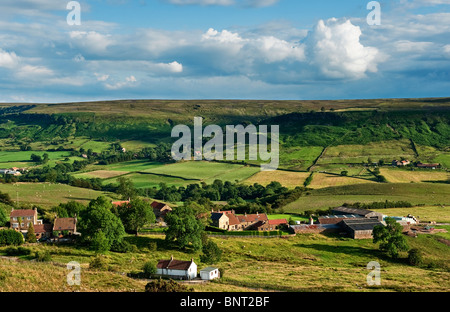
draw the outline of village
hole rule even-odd
[[[298,235],[314,233],[320,234],[335,233],[341,236],[356,239],[372,239],[373,228],[378,225],[385,225],[385,220],[388,216],[374,211],[341,206],[332,209],[332,214],[319,216],[315,218],[311,216],[308,223],[297,221],[292,225],[285,219],[269,219],[267,213],[243,214],[236,214],[234,210],[212,210],[207,217],[211,228],[223,229],[222,235],[228,232],[238,232],[255,231],[262,232],[277,231],[281,229],[290,233],[289,235]],[[10,228],[23,234],[24,241],[31,227],[38,243],[52,243],[73,242],[82,234],[77,231],[77,216],[64,218],[59,218],[55,215],[53,223],[43,223],[43,219],[39,219],[37,209],[12,209],[10,216]],[[209,281],[220,278],[220,271],[219,267],[212,265],[203,268],[199,271],[194,259],[186,260],[176,259],[172,255],[170,259],[160,259],[156,265],[156,271],[152,278],[163,278],[196,282]],[[393,217],[403,228],[403,233],[410,236],[415,236],[419,233],[432,233],[436,230],[432,226],[420,224],[420,220],[413,216],[409,215],[401,217]],[[165,203],[155,201],[151,203],[158,227],[166,228],[165,218],[173,209]],[[110,202],[115,207],[131,203],[128,200]]]

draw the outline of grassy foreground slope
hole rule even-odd
[[[355,240],[338,237],[309,234],[284,239],[276,238],[210,238],[223,249],[223,258],[217,265],[225,269],[224,279],[219,283],[212,283],[191,286],[197,291],[433,291],[447,291],[450,287],[450,274],[448,265],[450,258],[450,247],[437,241],[437,237],[426,235],[415,239],[408,238],[411,247],[419,247],[424,253],[425,265],[421,267],[412,267],[403,260],[393,260],[387,257],[369,240]],[[111,252],[105,256],[106,265],[105,269],[89,269],[89,262],[96,254],[91,251],[61,246],[38,247],[50,251],[54,263],[38,263],[26,261],[19,263],[0,259],[0,290],[44,291],[134,291],[143,291],[146,282],[125,277],[125,273],[140,270],[145,262],[168,258],[172,255],[177,259],[194,259],[200,270],[208,265],[200,262],[199,253],[184,253],[174,249],[165,242],[163,236],[149,236],[131,237],[126,239],[137,245],[139,251],[121,254]],[[67,287],[66,280],[67,270],[64,266],[71,261],[77,261],[82,265],[81,286]],[[370,261],[378,261],[381,266],[381,286],[367,286],[366,277],[369,272],[366,267]],[[159,250],[150,252],[146,247],[152,242],[156,242]]]

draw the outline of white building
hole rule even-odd
[[[201,270],[200,271],[200,278],[203,280],[212,280],[220,277],[220,273],[218,268],[214,267],[207,267]]]
[[[197,266],[192,259],[189,261],[174,260],[173,256],[168,260],[159,260],[157,267],[156,274],[157,276],[166,277],[174,279],[186,279],[190,280],[197,277]]]

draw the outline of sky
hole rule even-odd
[[[235,99],[304,100],[445,97],[450,96],[450,0],[384,0],[378,1],[356,0],[318,0],[314,1],[290,0],[1,0],[0,5],[0,102],[52,103],[126,99]]]

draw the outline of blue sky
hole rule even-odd
[[[379,1],[381,12],[381,24],[372,26],[367,23],[369,1],[353,0],[340,1],[254,0],[78,0],[81,7],[81,25],[68,25],[66,18],[69,13],[66,0],[2,0],[0,4],[0,102],[61,102],[124,99],[332,99],[421,97],[449,97],[450,83],[450,0],[407,0]]]

